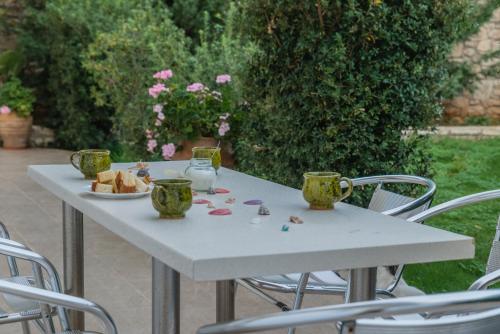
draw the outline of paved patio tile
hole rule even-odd
[[[85,296],[105,307],[114,318],[121,334],[142,334],[151,332],[151,315],[150,311],[151,293],[151,261],[149,256],[102,227],[86,219],[84,228],[85,238]],[[27,166],[31,164],[69,163],[69,151],[50,149],[35,149],[12,151],[0,149],[0,218],[8,227],[12,238],[28,245],[34,250],[47,256],[62,274],[62,243],[61,204],[59,200],[29,179],[26,175]],[[194,333],[200,325],[215,322],[215,283],[196,283],[181,276],[181,333]],[[278,311],[275,307],[268,304],[240,287],[237,297],[237,318]],[[308,296],[305,300],[305,306],[322,305],[340,302],[339,298],[329,297]],[[330,324],[298,330],[297,333],[310,333],[319,334],[336,332]],[[21,332],[19,325],[2,325],[0,329],[0,334],[17,334]],[[87,319],[88,329],[100,329],[98,322],[90,316]],[[1,262],[0,273],[6,273],[5,263]],[[28,273],[30,268],[26,263],[20,267]],[[286,333],[285,329],[268,333]],[[285,301],[291,302],[291,296],[284,296]]]

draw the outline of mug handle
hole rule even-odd
[[[73,152],[70,157],[70,161],[74,168],[77,168],[75,169],[80,170],[79,164],[80,162],[80,152]],[[74,159],[77,155],[78,157],[77,162],[75,162],[75,159]]]
[[[340,181],[345,181],[348,185],[348,187],[346,191],[342,193],[342,194],[338,201],[342,201],[343,200],[352,194],[353,189],[353,185],[352,180],[346,177],[341,177]]]
[[[166,199],[167,197],[167,191],[161,186],[159,186],[155,185],[155,189],[157,189],[158,193],[161,193]],[[163,209],[167,209],[168,208],[159,201],[155,203]]]

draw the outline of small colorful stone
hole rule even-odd
[[[209,215],[215,215],[219,216],[226,215],[231,215],[232,213],[233,212],[229,209],[216,209],[209,212]]]
[[[260,205],[258,212],[259,215],[270,215],[270,211],[266,206],[262,205]]]
[[[230,193],[230,190],[223,188],[216,188],[214,189],[215,193],[220,194],[225,194]]]
[[[236,200],[235,198],[229,198],[224,202],[227,204],[234,204]]]
[[[256,199],[252,199],[254,200],[249,200],[244,202],[244,204],[249,205],[260,205],[264,202],[262,200]]]
[[[296,216],[290,216],[289,219],[289,221],[295,224],[303,224],[303,220]]]
[[[214,209],[215,207],[213,203],[212,202],[208,202],[210,203],[207,203],[207,208],[209,208]]]
[[[193,204],[208,204],[212,202],[206,199],[195,199],[197,200],[193,200]]]
[[[192,191],[192,196],[198,196],[198,193],[194,191]]]
[[[281,227],[281,231],[284,232],[288,232],[289,230],[289,226],[288,225],[284,225]]]
[[[261,218],[255,217],[256,218],[252,218],[250,222],[251,224],[255,224],[256,225],[261,223],[262,222]]]
[[[149,169],[147,168],[142,168],[137,171],[137,176],[140,177],[144,177],[149,176]]]
[[[215,195],[216,193],[215,189],[213,187],[209,187],[208,191],[206,192],[211,195]]]

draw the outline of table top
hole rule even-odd
[[[419,263],[470,258],[474,257],[474,239],[428,226],[413,223],[344,203],[337,203],[334,211],[310,211],[301,191],[234,171],[222,168],[216,186],[229,189],[231,193],[211,195],[201,193],[193,198],[210,199],[217,208],[230,208],[234,214],[227,216],[211,216],[206,205],[194,204],[187,214],[185,219],[171,220],[160,219],[153,207],[149,196],[137,199],[117,200],[101,199],[85,193],[90,182],[70,165],[38,165],[29,167],[28,175],[43,187],[93,220],[147,253],[188,277],[198,281],[227,279],[285,273],[360,268],[407,263]],[[150,173],[153,178],[165,178],[165,169],[183,171],[188,165],[187,161],[150,163]],[[271,216],[257,216],[258,205],[246,205],[242,202],[260,198],[271,211]],[[305,223],[299,225],[288,223],[291,215],[300,217]],[[133,164],[113,164],[112,169],[126,169]],[[224,203],[227,198],[237,198],[233,205]],[[258,224],[250,223],[256,216],[263,220]],[[286,223],[290,230],[284,233],[280,228]]]

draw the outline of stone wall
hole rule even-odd
[[[482,78],[477,84],[477,88],[472,94],[467,92],[461,96],[445,102],[445,121],[451,123],[462,124],[472,117],[486,117],[490,119],[495,123],[500,122],[500,78]],[[500,49],[500,9],[497,9],[489,22],[482,26],[481,30],[467,41],[463,42],[456,46],[451,56],[453,60],[470,62],[475,64],[473,67],[474,72],[477,73],[500,61],[500,59],[492,59],[481,64],[477,63],[481,56],[494,50]]]

